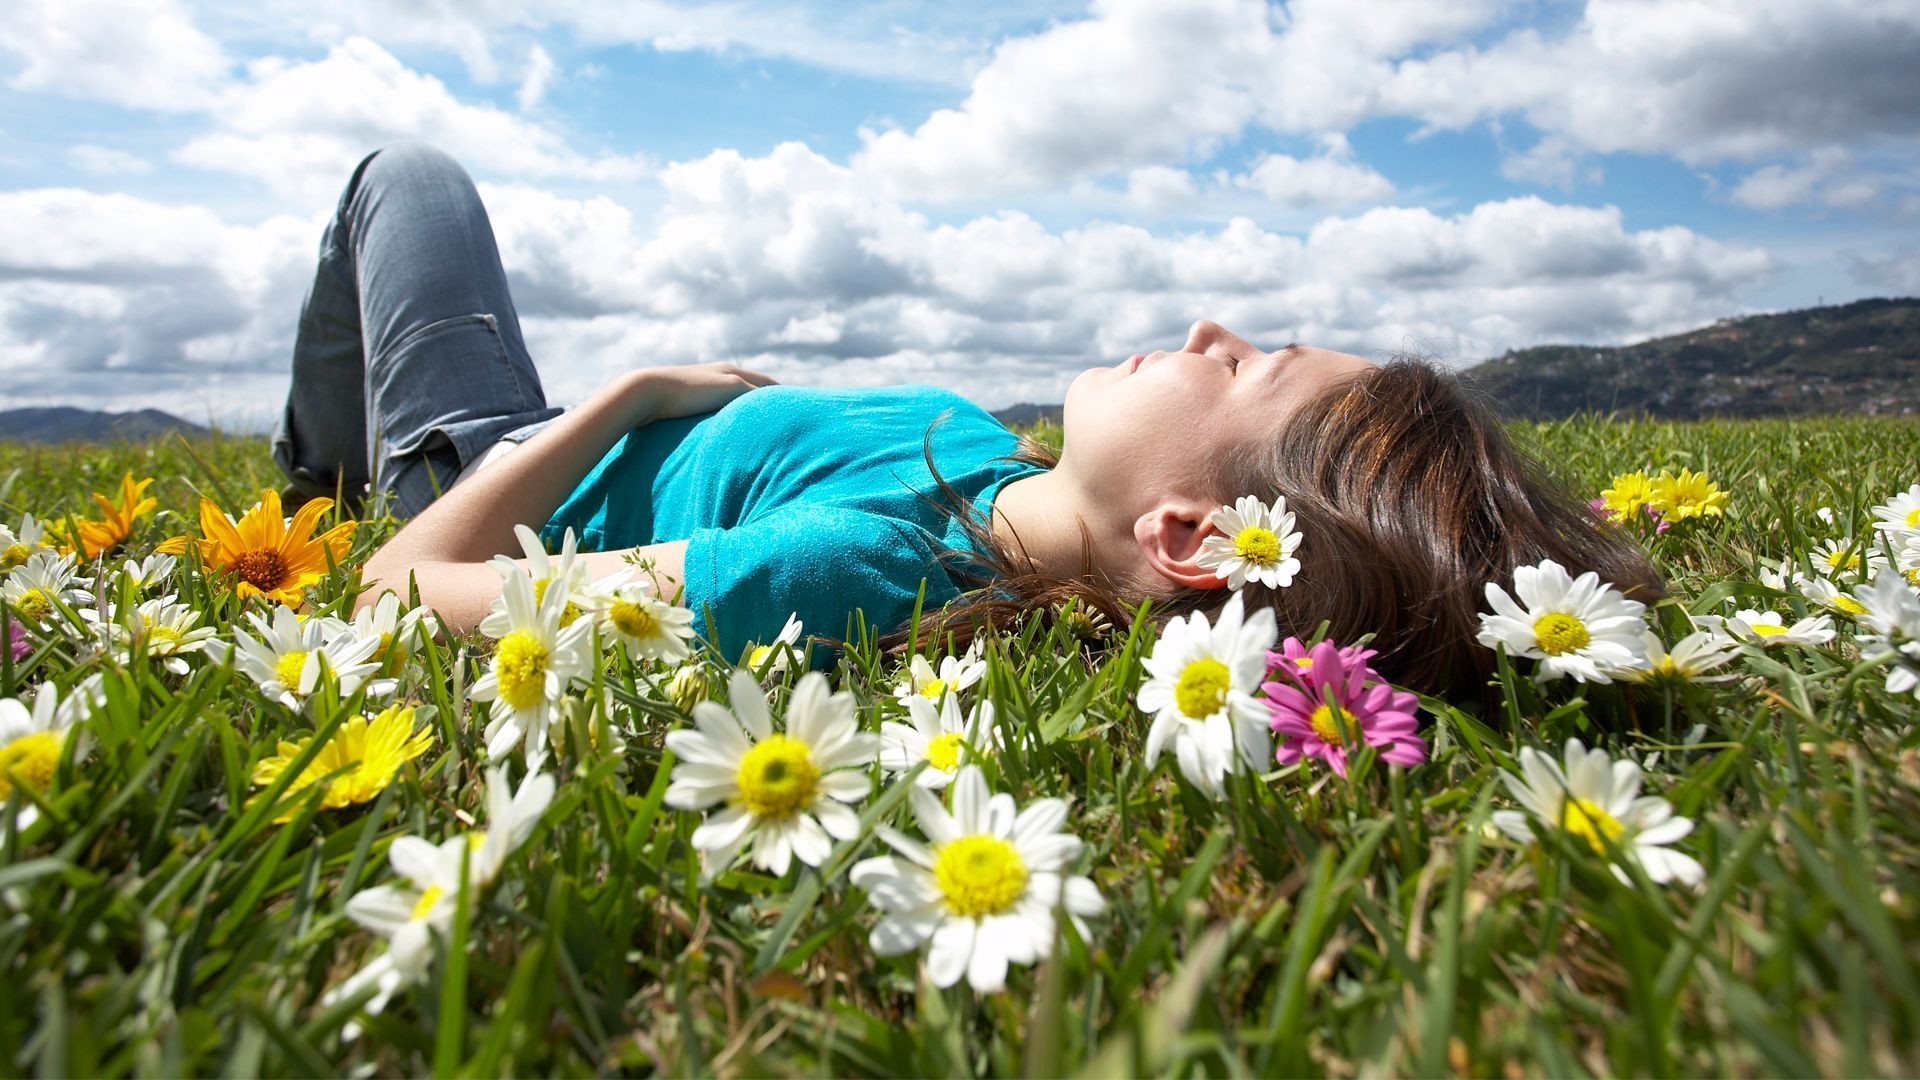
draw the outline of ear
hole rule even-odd
[[[1213,506],[1165,501],[1143,514],[1135,522],[1134,535],[1147,565],[1155,574],[1181,587],[1204,589],[1225,588],[1226,580],[1196,563],[1205,538],[1217,531],[1209,520]]]

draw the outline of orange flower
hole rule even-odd
[[[200,509],[202,539],[197,542],[202,562],[216,571],[237,574],[236,591],[240,597],[264,596],[297,609],[305,587],[323,580],[328,572],[328,552],[336,564],[345,560],[357,522],[348,519],[319,536],[310,536],[319,518],[332,508],[333,500],[321,496],[302,505],[290,523],[284,518],[277,490],[263,489],[261,502],[233,522],[211,499],[202,498]],[[157,546],[157,552],[182,554],[190,539],[178,536]]]
[[[120,505],[116,505],[105,496],[95,492],[93,497],[101,508],[103,517],[101,521],[83,520],[76,523],[86,560],[93,560],[106,551],[126,541],[131,533],[135,519],[154,510],[158,501],[151,497],[142,497],[146,488],[156,481],[151,477],[135,482],[130,471],[123,475],[120,491]],[[70,554],[74,549],[69,545],[63,545],[60,550]]]

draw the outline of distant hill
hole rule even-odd
[[[70,407],[17,408],[0,412],[0,441],[39,443],[137,441],[149,440],[176,430],[190,436],[204,436],[211,433],[207,429],[154,408],[122,413],[103,412]]]
[[[1582,411],[1638,413],[1666,419],[1844,414],[1920,415],[1920,298],[1882,299],[1725,320],[1698,330],[1621,347],[1555,345],[1516,350],[1466,370],[1464,377],[1500,403],[1510,414],[1531,419],[1561,418]]]
[[[1011,428],[1030,426],[1039,422],[1058,424],[1062,416],[1063,406],[1020,403],[991,412],[992,416],[1003,424]]]

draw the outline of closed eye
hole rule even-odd
[[[1230,372],[1236,373],[1240,362],[1237,357],[1229,357],[1230,368]]]

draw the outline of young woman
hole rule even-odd
[[[1019,439],[966,399],[928,386],[842,390],[779,386],[766,376],[726,363],[636,367],[564,413],[548,405],[522,338],[487,216],[467,174],[442,152],[409,143],[373,153],[355,169],[323,238],[319,268],[301,314],[289,400],[272,442],[293,496],[385,494],[406,525],[366,563],[364,604],[415,579],[422,599],[458,630],[477,626],[502,588],[488,558],[517,550],[515,523],[538,527],[551,550],[572,527],[594,579],[626,568],[634,548],[687,603],[725,655],[773,637],[795,612],[813,635],[842,638],[860,617],[875,634],[899,630],[923,595],[930,628],[961,634],[1071,597],[1116,623],[1150,597],[1159,616],[1219,607],[1230,594],[1199,559],[1212,511],[1240,495],[1285,496],[1303,534],[1302,569],[1288,588],[1244,587],[1248,604],[1274,607],[1283,632],[1308,635],[1324,622],[1339,641],[1374,632],[1384,674],[1426,692],[1479,689],[1492,656],[1473,641],[1485,582],[1511,583],[1512,569],[1552,557],[1575,573],[1589,569],[1649,600],[1660,584],[1644,557],[1510,447],[1496,418],[1440,371],[1412,359],[1377,366],[1357,356],[1295,345],[1265,352],[1210,321],[1196,322],[1178,350],[1151,352],[1083,372],[1068,388],[1061,453]]]

